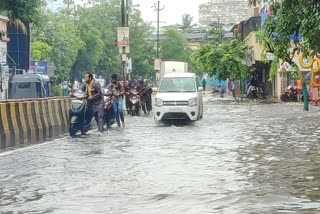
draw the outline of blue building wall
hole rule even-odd
[[[8,36],[10,40],[7,44],[7,63],[9,67],[16,66],[17,69],[22,69],[29,70],[30,60],[30,26],[27,22],[25,25],[27,30],[26,34],[25,34],[13,24],[8,24],[7,27]]]

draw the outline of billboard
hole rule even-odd
[[[48,73],[48,62],[43,60],[39,60],[39,61],[32,60],[31,63],[29,72],[32,73],[42,74],[47,75]]]

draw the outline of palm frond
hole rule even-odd
[[[13,20],[13,24],[18,28],[16,29],[20,29],[25,35],[27,32],[27,31],[26,27],[23,22],[19,19],[17,19],[17,18]]]

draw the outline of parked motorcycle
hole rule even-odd
[[[297,89],[294,84],[290,84],[285,90],[284,94],[282,94],[280,98],[281,100],[286,102],[291,101],[297,101],[298,94]],[[303,101],[303,98],[302,99]]]
[[[87,112],[88,111],[87,107],[87,103],[86,99],[87,95],[86,93],[80,90],[76,91],[78,92],[73,93],[73,97],[76,99],[72,99],[70,104],[69,111],[69,133],[71,137],[74,137],[78,131],[81,131],[82,136],[83,135],[92,128],[94,118],[92,116],[88,117],[87,115],[92,115]]]
[[[250,98],[265,98],[265,94],[263,88],[260,86],[256,86],[250,85],[247,91],[247,97]]]

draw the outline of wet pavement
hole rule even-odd
[[[0,214],[32,213],[36,214],[45,213],[63,214],[68,213],[87,214],[91,213],[134,214],[168,214],[181,213],[186,214],[219,213],[320,213],[320,162],[319,125],[320,107],[311,107],[309,112],[303,112],[301,104],[278,103],[270,104],[258,102],[234,102],[229,97],[221,99],[207,94],[205,98],[205,107],[204,118],[196,123],[183,126],[156,125],[151,117],[126,117],[126,129],[114,128],[111,132],[100,135],[94,131],[89,136],[74,138],[66,137],[62,139],[25,148],[0,153]]]

